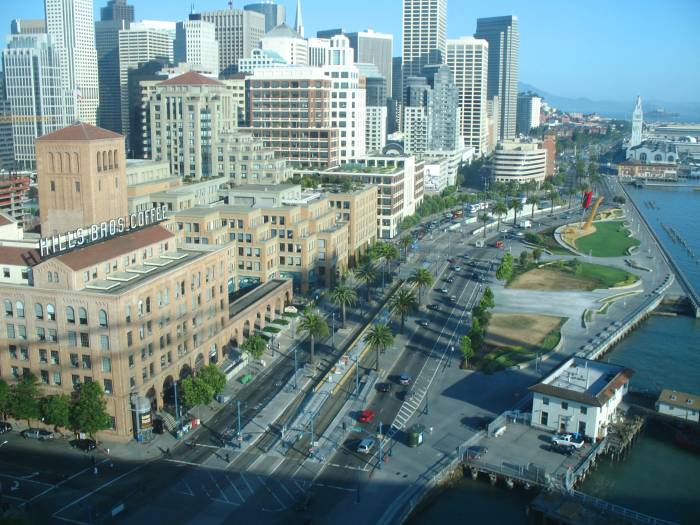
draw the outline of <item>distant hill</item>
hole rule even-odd
[[[603,116],[631,120],[631,115],[634,107],[635,97],[626,102],[614,101],[597,101],[586,98],[569,98],[549,93],[532,85],[520,82],[519,91],[531,91],[538,94],[551,105],[560,110],[587,113],[597,113]],[[657,108],[662,108],[669,113],[678,113],[677,117],[662,118],[664,120],[670,120],[682,122],[700,122],[700,103],[676,103],[664,101],[643,99],[644,113],[650,113]]]

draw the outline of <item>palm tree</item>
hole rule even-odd
[[[341,327],[345,329],[346,321],[346,306],[356,304],[358,297],[356,291],[350,287],[345,285],[336,286],[331,292],[330,297],[331,301],[336,305],[341,307],[342,319],[342,323]]]
[[[382,269],[382,288],[384,288],[385,282],[385,276],[387,264],[391,268],[391,262],[399,258],[399,252],[397,248],[393,244],[387,243],[381,243],[379,250],[380,255],[381,253]]]
[[[417,285],[419,292],[418,301],[419,307],[422,301],[422,289],[425,287],[430,287],[434,283],[434,279],[430,271],[426,268],[419,268],[414,271],[413,275],[409,278],[409,282]]]
[[[489,219],[490,218],[488,214],[486,213],[484,213],[480,215],[479,218],[484,224],[483,231],[483,236],[485,239],[486,235],[486,226]]]
[[[381,323],[377,323],[368,331],[363,340],[369,347],[369,348],[374,350],[376,354],[375,366],[375,370],[379,372],[379,359],[380,353],[384,352],[387,348],[391,346],[394,340],[394,336],[389,326]]]
[[[408,248],[413,242],[412,238],[408,235],[405,235],[400,238],[399,242],[399,246],[404,250],[404,258],[407,258]]]
[[[552,190],[548,193],[548,197],[551,201],[551,209],[550,213],[553,214],[554,206],[555,208],[555,203],[559,198],[559,194],[556,190]]]
[[[371,262],[366,262],[354,270],[355,277],[360,281],[363,282],[366,287],[367,302],[369,299],[370,285],[375,281],[376,277],[376,270]]]
[[[534,214],[537,203],[538,205],[539,199],[534,195],[532,195],[528,197],[526,203],[531,206],[531,219],[534,219]]]
[[[498,219],[498,230],[500,233],[500,228],[501,220],[503,216],[507,215],[508,208],[503,201],[499,201],[493,206],[492,213],[496,215]]]
[[[520,199],[513,199],[510,203],[510,208],[513,209],[514,213],[514,217],[513,224],[515,227],[517,220],[518,213],[523,207],[522,200]]]
[[[316,338],[321,338],[329,335],[329,331],[327,323],[318,310],[307,310],[298,324],[297,331],[304,333],[310,338],[310,362],[313,366],[315,362],[315,344]]]
[[[402,289],[391,299],[390,306],[394,311],[400,315],[401,319],[401,332],[403,333],[406,315],[418,304],[414,293],[406,289]]]
[[[572,205],[572,201],[574,196],[578,194],[578,192],[576,188],[571,187],[567,190],[567,194],[569,197],[568,209],[570,209]]]

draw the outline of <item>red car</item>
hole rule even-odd
[[[358,418],[358,421],[362,423],[371,423],[373,420],[375,416],[375,412],[369,409],[364,409],[360,414]]]

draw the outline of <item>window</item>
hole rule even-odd
[[[79,310],[79,323],[82,325],[86,325],[88,324],[88,320],[86,308],[80,307]]]
[[[17,301],[15,305],[18,319],[19,318],[24,318],[25,316],[24,305],[22,301]]]
[[[89,355],[83,354],[82,357],[82,368],[85,369],[91,369],[91,358]]]
[[[39,349],[39,357],[40,363],[44,364],[48,363],[47,351],[44,349]]]
[[[10,268],[4,267],[3,268],[3,277],[7,279],[8,278],[10,278]]]
[[[78,354],[74,353],[71,353],[70,355],[70,359],[71,367],[74,368],[78,368],[79,366],[79,361]]]
[[[112,371],[111,363],[111,359],[108,357],[103,357],[102,360],[102,371],[106,373],[107,373]]]
[[[582,415],[586,415],[587,413],[587,407],[582,407],[584,406],[580,407],[580,411]]]
[[[132,346],[133,342],[133,335],[131,331],[127,332],[127,344],[128,346]]]
[[[50,354],[51,356],[51,364],[54,365],[59,365],[60,361],[59,352],[57,351],[52,350]]]
[[[5,315],[8,317],[12,317],[13,315],[13,306],[11,301],[6,299],[4,302],[5,311]]]
[[[88,348],[90,347],[89,336],[89,334],[84,332],[80,332],[80,339],[81,347]]]
[[[42,327],[37,327],[36,332],[38,341],[44,341],[46,340],[45,329]]]
[[[47,370],[40,370],[40,380],[42,384],[49,384],[49,374]]]
[[[100,335],[100,349],[103,351],[109,351],[110,349],[109,336],[105,335]]]
[[[48,304],[46,308],[47,318],[50,321],[55,321],[56,319],[56,314],[54,305],[50,304]]]
[[[43,320],[44,316],[43,310],[43,306],[39,303],[35,303],[35,318],[38,320]]]
[[[72,383],[74,387],[80,384],[80,376],[75,374],[74,373],[71,377],[72,379]]]
[[[16,345],[9,345],[9,352],[12,359],[16,359],[18,358],[17,349]]]
[[[144,367],[142,369],[142,381],[145,382],[148,380],[148,374],[147,369],[148,368]]]
[[[129,368],[133,368],[135,365],[134,355],[133,353],[128,355],[128,364]]]
[[[541,425],[546,426],[547,426],[548,422],[548,412],[543,411],[541,414],[541,422],[540,420]]]
[[[58,340],[57,330],[49,327],[48,332],[48,338],[47,336],[48,341],[53,342],[57,342]]]
[[[110,379],[105,379],[103,380],[104,386],[104,393],[107,394],[111,394],[113,386],[112,385],[112,380]]]
[[[562,401],[561,406],[562,410],[568,410],[568,402],[566,402]]]
[[[13,339],[16,337],[15,332],[15,326],[12,324],[7,324],[6,329],[7,327],[7,338],[9,339]]]
[[[549,398],[547,397],[543,397],[542,400],[542,404],[546,406],[549,405]]]
[[[108,326],[108,319],[106,311],[102,309],[100,309],[98,315],[99,322],[99,326],[102,328],[107,328]]]
[[[61,373],[60,371],[54,371],[53,374],[53,383],[56,385],[61,385],[62,382]]]
[[[74,347],[78,346],[77,345],[77,333],[73,331],[69,331],[68,334],[68,342],[69,346]]]
[[[130,388],[134,388],[136,385],[136,381],[135,376],[130,376],[129,380]]]
[[[28,348],[26,347],[20,347],[20,356],[21,360],[26,361],[30,360],[29,359],[29,355]]]
[[[79,193],[80,191],[80,183],[79,181],[75,181],[75,189],[76,193]]]
[[[131,323],[131,305],[127,305],[126,308],[125,314],[126,322],[127,324]]]
[[[66,308],[66,318],[67,322],[71,324],[75,324],[75,311],[73,307],[69,306],[67,307]]]
[[[18,325],[17,327],[18,331],[18,335],[20,339],[26,340],[27,339],[26,326],[22,325]]]

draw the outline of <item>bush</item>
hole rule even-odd
[[[275,334],[280,332],[281,330],[280,328],[268,325],[263,328],[263,331],[269,333]]]
[[[286,326],[290,324],[290,322],[286,319],[278,318],[271,321],[275,324]]]
[[[526,232],[525,237],[524,237],[526,241],[532,244],[541,245],[544,241],[543,237],[539,234],[534,232]]]

